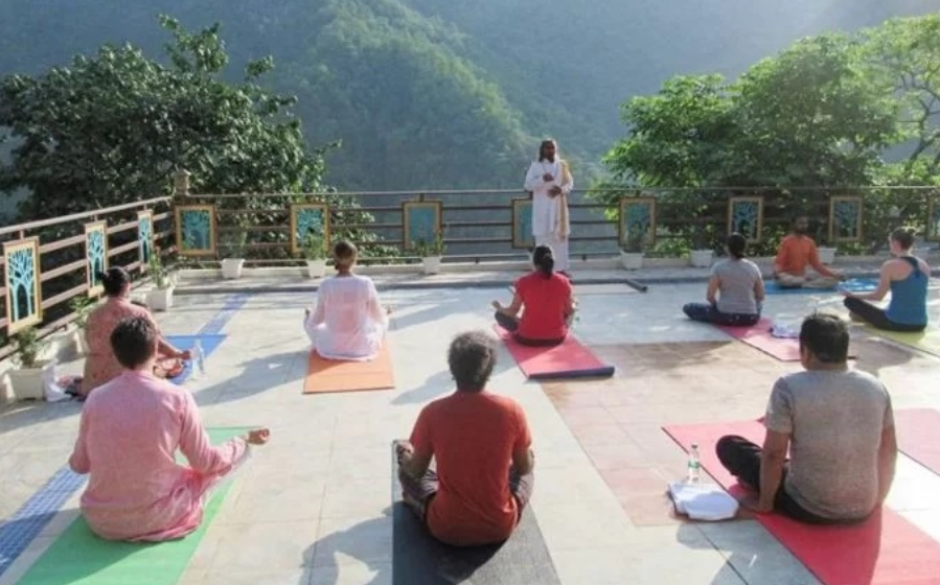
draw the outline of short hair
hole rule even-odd
[[[448,352],[448,362],[450,371],[456,383],[458,390],[476,392],[483,391],[493,371],[496,361],[496,345],[494,339],[483,331],[472,331],[457,335],[450,344]]]
[[[845,363],[848,359],[849,337],[848,329],[845,324],[840,318],[833,315],[816,313],[803,320],[799,339],[801,349],[805,348],[821,362],[832,364]]]
[[[159,336],[156,328],[152,321],[143,317],[133,317],[121,320],[110,335],[110,341],[113,353],[120,364],[129,369],[134,369],[145,363],[156,354]]]
[[[345,240],[340,240],[333,246],[333,254],[336,268],[347,268],[352,265],[358,254],[357,248],[352,242]]]
[[[731,255],[737,259],[741,259],[745,257],[746,243],[747,243],[745,237],[739,233],[735,232],[728,236],[727,243],[728,250]]]
[[[901,227],[894,230],[890,236],[891,240],[897,242],[900,247],[905,250],[912,248],[915,242],[915,235],[913,229]]]
[[[96,276],[102,283],[106,296],[116,297],[122,294],[127,284],[131,282],[130,274],[122,267],[116,266],[110,268],[106,271],[97,273]]]

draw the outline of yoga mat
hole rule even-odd
[[[933,355],[940,356],[940,330],[935,327],[929,326],[925,331],[917,333],[907,333],[882,330],[866,325],[867,331],[873,335],[888,339],[895,342]]]
[[[614,367],[603,363],[587,348],[580,343],[575,337],[569,334],[562,344],[552,347],[534,347],[522,345],[515,341],[512,334],[495,324],[495,330],[525,375],[532,379],[549,379],[603,377],[611,377],[614,372]]]
[[[878,283],[878,279],[870,278],[857,278],[847,280],[838,284],[837,287],[829,288],[819,288],[805,287],[792,288],[780,287],[777,282],[771,279],[765,280],[765,293],[770,294],[836,294],[841,290],[858,293],[863,292],[871,292],[877,289]]]
[[[906,409],[899,410],[894,413],[899,449],[909,457],[940,476],[940,411],[929,409]]]
[[[940,544],[889,508],[883,508],[863,523],[849,526],[814,526],[800,523],[779,514],[757,515],[757,520],[826,585],[940,585]],[[722,466],[715,452],[715,445],[720,437],[730,434],[740,435],[760,445],[763,441],[764,427],[756,421],[663,427],[665,431],[686,451],[694,441],[699,444],[702,467],[720,484],[733,493],[741,489],[734,478]]]
[[[200,334],[196,335],[175,335],[165,336],[166,341],[181,351],[191,350],[195,345],[197,338],[201,343],[204,353],[207,358],[223,343],[228,336],[219,334]],[[173,383],[179,385],[186,381],[191,376],[193,365],[191,361],[184,361],[184,369],[178,376],[168,379]]]
[[[788,362],[800,361],[799,340],[794,338],[778,338],[773,336],[770,331],[772,324],[771,320],[763,318],[752,327],[737,327],[718,325],[713,325],[730,336],[781,361]]]
[[[478,547],[453,547],[437,541],[402,500],[397,474],[398,467],[393,445],[392,451],[393,513],[393,585],[517,585],[524,584],[557,585],[561,583],[531,507],[525,508],[519,524],[508,540],[503,544]]]
[[[306,394],[391,389],[395,387],[393,368],[387,346],[384,344],[378,356],[371,361],[364,362],[329,360],[323,358],[315,351],[311,351],[303,391]]]
[[[136,543],[107,541],[99,538],[92,533],[83,518],[79,517],[63,532],[17,583],[17,585],[175,585],[181,577],[210,523],[217,513],[230,487],[230,481],[224,481],[215,490],[205,508],[203,522],[196,531],[182,539],[158,543]],[[246,432],[248,428],[219,428],[208,430],[212,442],[216,444]]]

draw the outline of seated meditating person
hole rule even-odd
[[[459,334],[451,343],[448,352],[449,368],[457,387],[452,395],[434,401],[421,410],[409,440],[396,444],[403,499],[435,538],[452,546],[477,546],[502,542],[509,538],[531,496],[534,485],[534,454],[531,448],[531,437],[525,414],[519,404],[510,398],[490,392],[486,387],[496,361],[495,340],[481,331]],[[436,471],[429,468],[434,458]]]
[[[497,301],[493,301],[492,305],[496,310],[495,319],[502,328],[512,333],[514,338],[521,344],[535,346],[551,346],[561,344],[565,340],[576,309],[572,293],[572,286],[568,278],[554,271],[554,261],[552,249],[544,244],[534,248],[533,257],[534,270],[516,281],[514,288],[514,296],[510,307],[505,307]]]
[[[155,376],[153,370],[158,353],[159,333],[149,318],[139,316],[126,319],[115,326],[110,337],[113,353],[126,370],[114,379],[96,389],[88,398],[81,413],[79,434],[68,464],[74,472],[91,476],[79,507],[93,533],[107,540],[160,541],[179,538],[193,532],[201,523],[207,492],[247,458],[250,445],[262,445],[269,440],[269,430],[263,429],[249,431],[243,438],[234,438],[218,446],[211,446],[194,399],[189,391]],[[188,467],[175,462],[177,450],[190,462]]]
[[[744,504],[760,514],[775,510],[798,521],[817,524],[850,523],[866,519],[885,500],[893,481],[897,456],[897,445],[891,399],[884,385],[874,376],[848,367],[849,336],[845,323],[836,316],[815,314],[804,320],[800,334],[800,355],[804,371],[783,376],[774,385],[763,422],[767,432],[761,447],[739,436],[725,436],[718,441],[716,448],[721,463],[744,487],[757,492],[757,497],[746,499]]]
[[[332,360],[367,361],[374,359],[382,347],[387,327],[387,311],[381,306],[375,285],[370,278],[354,274],[353,269],[357,260],[357,249],[350,241],[340,241],[335,244],[333,253],[337,274],[324,280],[319,287],[315,311],[306,310],[304,327],[314,348],[321,357]]]
[[[800,216],[794,219],[791,233],[783,238],[779,246],[775,260],[773,270],[774,277],[778,285],[782,288],[834,288],[840,280],[845,280],[842,272],[828,268],[820,261],[816,244],[812,238],[807,234],[809,227],[809,219],[805,216]],[[806,273],[807,266],[811,267],[816,271],[816,275]]]
[[[707,303],[688,303],[683,308],[684,313],[692,320],[735,326],[751,326],[759,321],[762,303],[765,295],[763,280],[760,270],[756,264],[745,258],[746,239],[740,234],[734,233],[728,237],[726,246],[729,258],[720,261],[713,266],[706,293]]]
[[[87,319],[85,330],[85,337],[88,348],[82,380],[77,389],[79,395],[86,396],[96,388],[108,382],[121,374],[123,368],[112,351],[110,336],[117,324],[126,318],[139,317],[147,319],[156,325],[150,312],[145,306],[130,300],[131,279],[129,274],[123,267],[113,267],[98,276],[104,288],[106,300],[103,304],[91,311]],[[162,335],[158,335],[158,355],[155,372],[163,377],[172,377],[182,372],[184,366],[182,361],[190,359],[190,352],[179,350],[167,342]]]
[[[865,321],[879,329],[903,332],[919,332],[925,329],[928,321],[927,310],[927,298],[930,267],[925,261],[916,257],[912,253],[914,242],[914,233],[904,228],[893,231],[889,239],[890,252],[896,257],[885,262],[881,268],[879,286],[874,292],[862,294],[843,291],[845,297],[844,303],[854,319]],[[891,297],[887,309],[877,307],[866,301],[881,301],[890,289]]]

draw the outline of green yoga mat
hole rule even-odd
[[[868,327],[868,331],[873,334],[940,357],[940,329],[933,327],[929,327],[924,332],[916,333],[907,333],[878,330],[874,328]]]
[[[182,539],[160,543],[136,543],[105,541],[92,533],[81,516],[65,530],[19,581],[16,585],[175,585],[181,577],[198,546],[209,524],[215,516],[231,486],[231,481],[224,481],[215,491],[205,509],[203,522],[196,531]],[[212,443],[217,444],[246,432],[248,428],[207,429]]]

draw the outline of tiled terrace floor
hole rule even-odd
[[[622,284],[577,285],[582,311],[576,334],[618,369],[609,380],[541,384],[526,381],[503,348],[491,388],[519,400],[527,411],[537,450],[537,486],[532,506],[551,555],[564,585],[663,583],[731,585],[812,584],[817,580],[756,522],[748,520],[706,525],[673,519],[662,493],[668,480],[683,477],[685,456],[660,429],[662,424],[746,419],[760,416],[775,377],[797,369],[730,340],[716,329],[687,321],[678,310],[682,303],[703,297],[703,284],[656,284],[644,295]],[[300,393],[308,355],[300,321],[311,294],[280,292],[251,294],[221,329],[229,337],[209,361],[209,377],[189,382],[209,426],[268,425],[274,436],[237,479],[180,584],[283,585],[391,584],[392,550],[390,439],[407,435],[421,406],[452,390],[444,353],[449,338],[465,329],[490,327],[490,300],[509,297],[505,285],[498,288],[445,288],[383,291],[383,301],[395,307],[389,340],[398,388],[391,391],[305,396]],[[80,404],[12,405],[0,413],[0,518],[7,519],[64,464],[76,433]],[[874,339],[854,327],[857,366],[881,377],[893,394],[896,408],[927,406],[940,409],[940,359]],[[924,494],[940,493],[940,479],[903,459],[891,504],[940,541],[940,513],[924,511]],[[159,317],[167,333],[193,334],[218,314],[232,294],[222,289],[216,294],[177,295],[177,306]],[[804,313],[819,308],[842,313],[839,296],[829,295],[772,295],[765,306],[769,317],[797,322]],[[0,580],[0,585],[11,585],[74,516],[77,494]],[[940,301],[935,289],[931,307],[933,322],[940,320]]]

